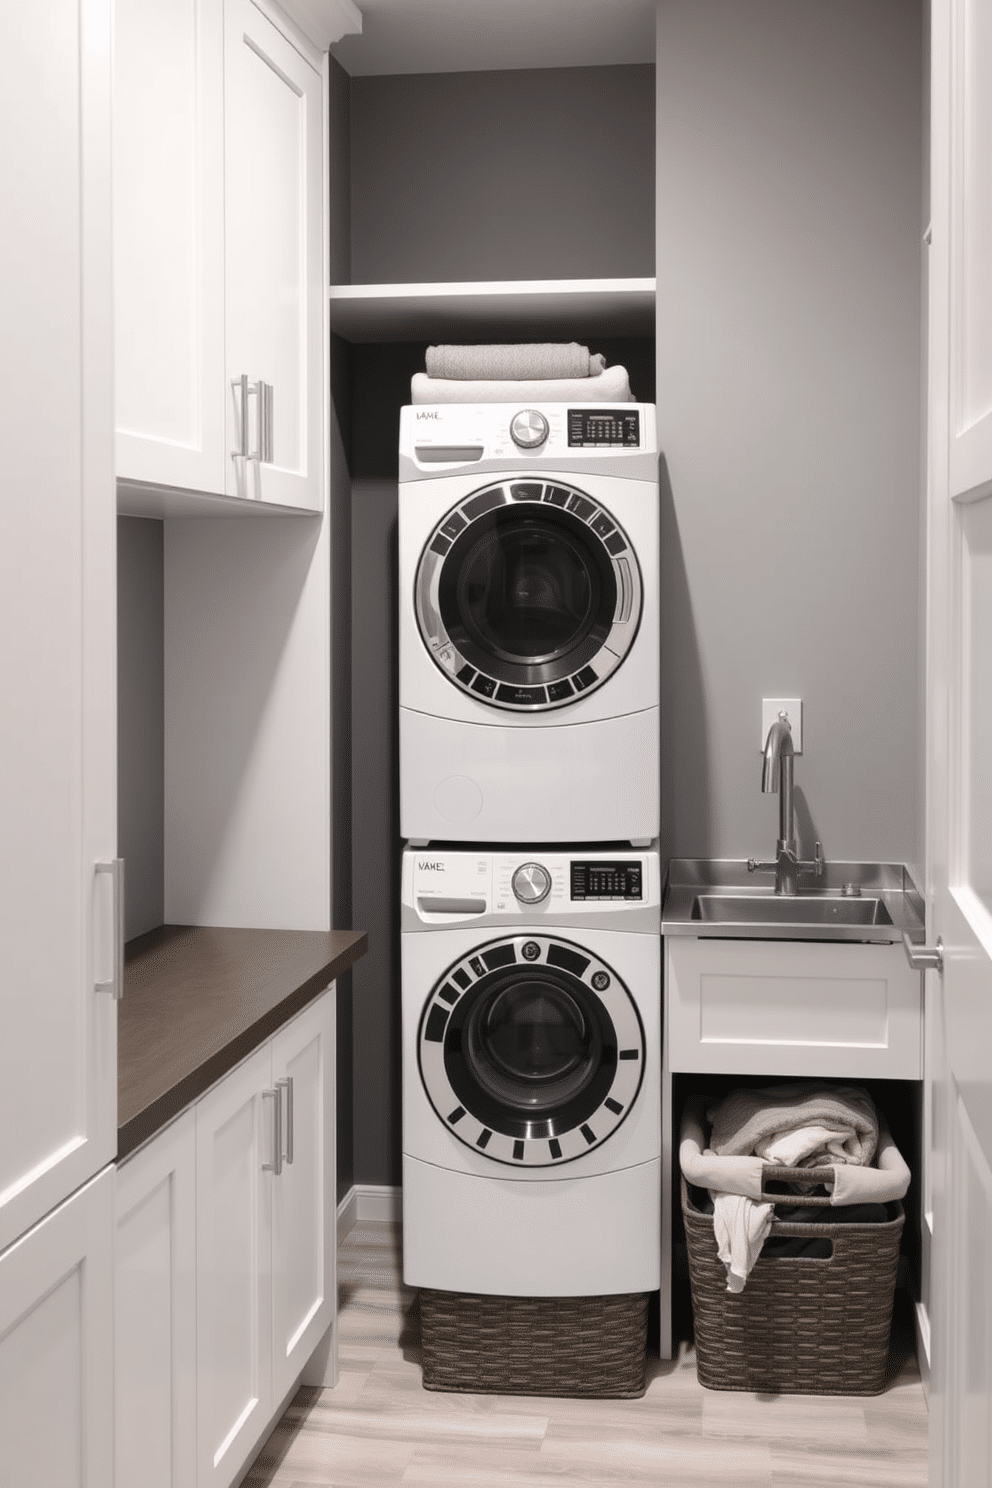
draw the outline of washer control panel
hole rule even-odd
[[[660,867],[657,853],[651,850],[585,849],[573,853],[527,849],[493,852],[410,847],[403,854],[403,905],[406,918],[413,911],[412,925],[466,924],[478,920],[537,920],[546,918],[563,923],[637,914],[647,911],[657,917],[661,900]]]

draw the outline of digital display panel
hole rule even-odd
[[[642,900],[642,866],[640,862],[620,861],[591,861],[573,860],[570,864],[570,896],[573,901],[584,900]]]
[[[640,448],[640,415],[637,409],[611,409],[594,406],[568,409],[568,446],[573,447],[611,447]]]

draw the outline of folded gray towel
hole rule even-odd
[[[593,376],[605,370],[605,358],[598,354],[591,355],[588,348],[574,343],[557,343],[472,345],[441,345],[428,347],[426,354],[426,372],[430,377],[457,380],[495,380],[558,379]]]

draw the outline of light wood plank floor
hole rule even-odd
[[[435,1488],[569,1488],[573,1485],[663,1484],[671,1488],[926,1488],[928,1416],[907,1326],[897,1328],[889,1389],[880,1397],[762,1396],[704,1390],[697,1382],[691,1345],[682,1344],[676,1361],[649,1360],[649,1387],[643,1399],[631,1401],[576,1401],[528,1397],[451,1395],[425,1391],[421,1383],[414,1293],[402,1285],[399,1230],[387,1223],[357,1224],[339,1251],[341,1376],[335,1391],[300,1390],[245,1481],[247,1488],[387,1488],[397,1485],[430,1485]]]

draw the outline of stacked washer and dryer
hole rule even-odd
[[[508,1327],[520,1302],[566,1321],[575,1298],[644,1302],[661,1281],[661,1050],[659,810],[659,522],[657,448],[653,405],[485,404],[406,407],[401,414],[399,515],[400,713],[400,813],[403,838],[402,921],[404,1279],[420,1289],[427,1387],[528,1393],[639,1394],[594,1372],[553,1375],[544,1364],[528,1369],[519,1328],[502,1374],[443,1343],[466,1335],[480,1306],[497,1302]],[[567,1361],[571,1339],[563,1335],[557,1352]]]

